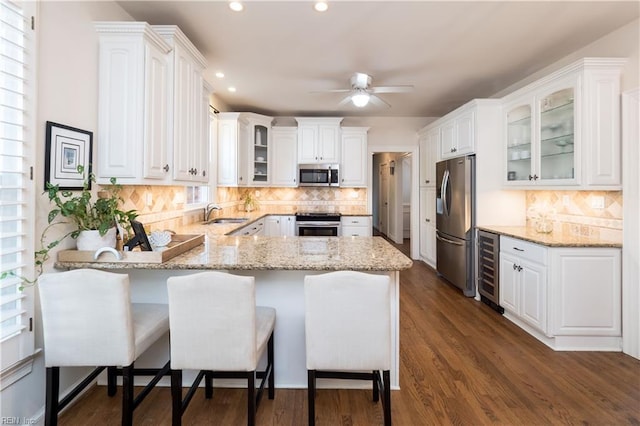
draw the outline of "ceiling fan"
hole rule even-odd
[[[331,92],[336,93],[349,92],[349,95],[342,100],[338,105],[344,105],[351,102],[357,107],[363,108],[370,102],[375,105],[389,107],[391,105],[376,95],[382,93],[405,93],[413,91],[413,86],[409,85],[389,86],[372,86],[372,78],[369,74],[355,72],[350,79],[351,89],[336,89],[321,91],[324,92]]]

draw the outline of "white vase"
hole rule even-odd
[[[103,247],[107,247],[116,248],[116,227],[114,227],[109,229],[105,235],[101,236],[100,235],[98,230],[87,230],[81,231],[76,240],[77,248],[79,250],[95,251]]]

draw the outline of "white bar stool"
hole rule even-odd
[[[101,371],[108,366],[108,396],[116,394],[116,374],[123,374],[123,388],[122,425],[131,425],[133,421],[133,411],[169,369],[169,363],[160,369],[133,370],[134,361],[147,349],[169,330],[168,305],[130,303],[129,275],[89,269],[81,269],[64,272],[43,274],[38,281],[43,327],[46,376],[45,426],[56,426],[58,413],[74,399],[88,384],[92,383]],[[59,368],[72,366],[98,366],[90,375],[59,402]],[[134,400],[133,374],[155,376]]]
[[[256,409],[259,403],[265,383],[268,379],[268,398],[274,399],[274,347],[273,336],[276,314],[273,308],[256,306],[254,277],[247,277],[218,272],[203,272],[185,276],[171,277],[167,280],[170,320],[172,411],[172,425],[181,425],[181,418],[203,377],[205,378],[205,398],[211,398],[213,393],[213,378],[247,378],[247,425],[255,425]],[[182,394],[182,372],[183,369],[200,370],[183,401]],[[257,371],[258,362],[267,348],[267,364],[264,371]],[[262,379],[257,394],[255,383],[256,376]]]
[[[383,396],[384,425],[391,426],[390,368],[391,364],[391,337],[390,284],[388,276],[369,274],[352,271],[340,271],[323,274],[306,276],[304,281],[305,289],[305,322],[306,362],[308,373],[308,413],[310,426],[315,425],[315,399],[317,378],[326,378],[372,380],[373,392],[373,401],[378,402],[380,389]]]

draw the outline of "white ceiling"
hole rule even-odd
[[[234,111],[251,111],[276,116],[314,115],[427,117],[440,116],[471,99],[490,96],[639,17],[640,2],[635,1],[615,2],[573,1],[495,2],[473,1],[347,1],[329,0],[329,10],[323,14],[313,11],[312,1],[254,1],[245,2],[244,12],[232,12],[225,1],[118,1],[119,5],[136,20],[157,24],[177,24],[209,61],[204,78],[213,85],[216,95]],[[309,93],[329,89],[349,88],[349,77],[356,71],[373,75],[373,85],[414,85],[413,93],[385,94],[379,95],[393,106],[387,109],[370,105],[360,110],[350,104],[338,107],[344,93]],[[224,70],[225,79],[216,79],[214,72]],[[226,91],[229,84],[237,87],[236,94]]]

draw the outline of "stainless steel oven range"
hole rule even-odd
[[[340,225],[340,213],[308,212],[300,212],[296,214],[296,236],[341,236]]]

